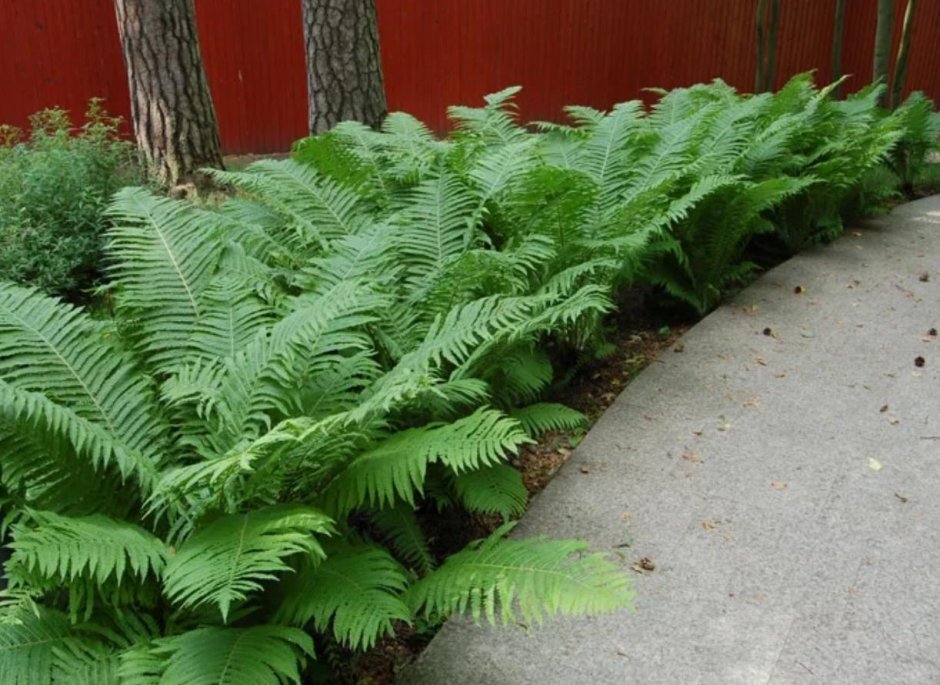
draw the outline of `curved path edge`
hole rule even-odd
[[[551,622],[537,629],[494,630],[450,620],[419,660],[400,676],[400,685],[599,685],[628,683],[729,684],[940,683],[940,340],[926,335],[940,324],[940,195],[899,206],[889,215],[869,221],[829,246],[812,249],[775,268],[691,329],[681,340],[682,352],[668,351],[641,373],[601,418],[525,516],[517,533],[588,539],[594,549],[618,555],[635,579],[636,612]],[[629,569],[644,556],[656,562],[649,574]]]

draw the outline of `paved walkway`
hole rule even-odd
[[[940,195],[906,205],[848,234],[833,246],[812,250],[776,268],[684,335],[681,353],[669,351],[642,373],[599,421],[522,521],[521,533],[586,538],[596,549],[622,553],[626,569],[645,556],[656,563],[652,573],[634,572],[638,611],[591,619],[561,620],[536,630],[490,631],[452,620],[400,681],[405,685],[765,684],[940,684],[940,339],[926,336],[930,328],[940,327]]]

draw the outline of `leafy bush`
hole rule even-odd
[[[32,117],[29,137],[24,142],[21,132],[7,126],[0,134],[0,278],[34,286],[76,301],[84,301],[88,290],[100,281],[103,238],[107,224],[104,213],[112,194],[123,185],[140,183],[142,178],[137,170],[132,144],[119,140],[117,132],[118,120],[107,116],[97,101],[93,99],[86,114],[86,123],[72,136],[72,122],[65,111],[53,109],[42,111]]]
[[[293,160],[257,162],[244,172],[213,172],[242,193],[213,212],[130,188],[119,193],[111,211],[113,319],[102,320],[16,284],[0,286],[0,405],[3,411],[2,486],[13,551],[0,629],[0,681],[46,683],[64,676],[98,682],[297,682],[315,655],[314,641],[366,649],[400,621],[436,621],[455,612],[494,622],[606,611],[630,604],[630,590],[621,569],[577,542],[505,538],[511,524],[443,559],[432,550],[429,532],[439,514],[457,510],[511,519],[525,508],[526,492],[508,458],[544,431],[578,426],[584,417],[544,399],[563,351],[601,348],[600,322],[621,286],[649,281],[702,314],[717,303],[723,288],[747,276],[746,248],[757,234],[802,244],[829,234],[834,208],[820,202],[825,188],[850,194],[905,134],[905,116],[878,117],[869,93],[835,104],[802,76],[776,95],[741,97],[722,82],[666,93],[650,112],[636,101],[605,111],[569,107],[574,126],[541,124],[535,132],[517,123],[510,89],[489,96],[484,108],[452,107],[457,132],[441,141],[406,113],[391,114],[379,132],[348,121],[328,134],[299,142]],[[827,138],[849,121],[861,143]],[[782,220],[800,206],[809,214],[799,225]]]

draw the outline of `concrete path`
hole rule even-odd
[[[400,681],[404,685],[602,685],[627,684],[940,684],[940,339],[927,337],[929,329],[940,327],[940,195],[906,205],[848,234],[833,246],[811,250],[775,269],[688,332],[679,352],[667,351],[629,386],[592,430],[522,521],[520,533],[585,538],[597,549],[621,554],[626,569],[645,556],[656,564],[652,573],[634,571],[637,613],[553,622],[538,630],[491,631],[452,620]]]

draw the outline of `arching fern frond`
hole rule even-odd
[[[396,556],[419,574],[423,575],[431,571],[436,564],[430,550],[427,539],[421,528],[413,507],[402,503],[392,507],[387,507],[370,513],[370,520],[380,534],[390,545]]]
[[[292,571],[284,559],[300,554],[314,560],[324,558],[324,552],[316,536],[329,536],[332,532],[331,520],[319,511],[302,505],[285,504],[252,511],[247,513],[222,516],[198,531],[182,545],[166,567],[164,588],[168,599],[187,609],[209,604],[218,607],[224,621],[228,616],[231,606],[261,588],[261,582],[276,579],[278,574]]]
[[[254,163],[242,172],[212,171],[213,175],[222,182],[236,185],[249,193],[256,199],[282,215],[324,246],[328,241],[347,235],[354,234],[368,224],[367,214],[363,211],[358,194],[320,174],[312,167],[290,159],[280,160],[262,160]]]
[[[8,284],[0,284],[0,390],[7,400],[1,406],[11,428],[25,431],[42,430],[68,439],[77,450],[90,453],[95,462],[104,463],[113,457],[125,475],[135,471],[142,478],[154,468],[165,439],[165,428],[156,412],[152,388],[110,337],[113,332],[81,311],[30,289]]]
[[[17,610],[13,613],[4,612],[0,617],[0,681],[6,685],[48,685],[52,683],[64,683],[79,685],[116,685],[114,653],[106,643],[74,630],[66,615],[50,609],[40,608],[35,611]]]
[[[530,437],[535,438],[549,431],[570,431],[584,429],[587,424],[587,418],[581,413],[564,405],[552,403],[538,403],[515,409],[509,412],[510,416],[518,420]]]
[[[455,487],[459,500],[469,511],[500,515],[505,520],[524,512],[528,501],[528,494],[519,471],[508,464],[495,464],[484,468],[456,474]]]
[[[385,550],[378,546],[363,544],[341,544],[328,547],[327,558],[314,567],[309,565],[287,581],[282,602],[274,619],[302,627],[312,621],[315,628],[322,633],[331,632],[337,641],[354,650],[365,650],[373,646],[378,638],[391,632],[395,621],[410,622],[411,616],[409,609],[400,598],[408,583],[404,570]]]
[[[398,432],[353,460],[329,485],[323,494],[326,509],[343,514],[364,505],[376,510],[400,500],[413,505],[415,493],[422,493],[428,465],[440,461],[457,473],[497,463],[529,441],[516,422],[491,409],[481,408],[473,414],[450,424],[439,426],[425,426]]]
[[[295,628],[272,625],[257,625],[245,628],[204,627],[157,641],[148,649],[158,660],[147,658],[126,659],[121,671],[124,682],[146,685],[153,683],[196,685],[301,685],[301,675],[308,659],[315,658],[312,638],[303,631]]]
[[[418,284],[444,267],[450,261],[462,253],[471,243],[475,226],[471,219],[474,202],[473,196],[453,174],[443,171],[435,178],[423,182],[412,191],[409,203],[401,214],[397,241],[403,259],[408,266],[408,280],[414,284]]]
[[[130,575],[136,583],[148,577],[159,578],[167,560],[167,549],[161,541],[145,530],[133,524],[99,515],[76,518],[65,517],[53,513],[36,511],[29,514],[29,523],[16,524],[13,530],[12,555],[10,576],[16,583],[19,576],[34,576],[63,585],[81,578],[91,580],[100,587],[108,583],[121,584]]]
[[[632,607],[633,596],[628,578],[622,569],[599,554],[587,553],[587,545],[579,541],[552,541],[541,538],[517,540],[503,537],[515,524],[507,524],[485,539],[448,558],[441,567],[416,582],[407,592],[406,600],[415,612],[429,616],[458,614],[471,617],[476,623],[483,619],[492,624],[498,621],[504,624],[521,619],[527,624],[540,623],[545,619],[558,615],[591,615]]]
[[[137,330],[134,338],[139,348],[156,371],[164,372],[177,361],[177,354],[202,314],[199,298],[214,273],[222,251],[220,236],[226,222],[223,217],[197,208],[189,203],[157,197],[140,188],[125,188],[117,193],[108,212],[115,224],[109,232],[108,254],[113,262],[111,273],[120,290],[116,298],[117,311],[130,321],[136,321]]]

